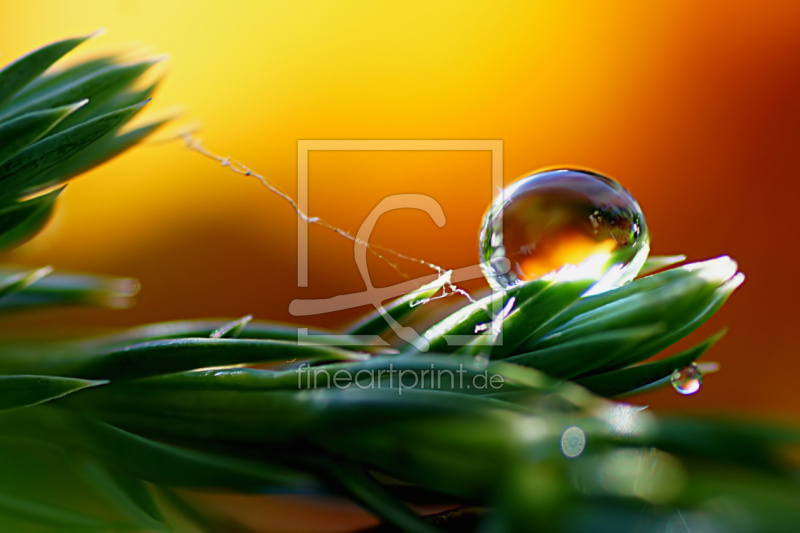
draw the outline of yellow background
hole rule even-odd
[[[138,43],[169,55],[167,79],[150,112],[183,106],[183,123],[200,122],[200,135],[211,150],[245,161],[294,196],[296,192],[296,144],[298,139],[503,139],[506,181],[546,165],[591,167],[620,181],[635,195],[646,212],[656,254],[686,253],[692,261],[730,253],[749,278],[704,333],[729,325],[730,331],[708,357],[724,364],[695,397],[683,398],[669,389],[642,399],[652,405],[686,410],[720,408],[794,415],[800,413],[796,376],[800,371],[797,329],[800,285],[797,281],[800,138],[800,2],[440,2],[50,1],[5,2],[0,13],[0,61],[5,63],[44,43],[105,28],[108,32],[73,55]],[[3,322],[9,326],[121,326],[174,318],[254,314],[259,319],[287,320],[290,300],[364,289],[354,265],[351,244],[317,227],[311,230],[310,288],[296,288],[296,221],[289,207],[254,181],[234,174],[174,143],[146,145],[70,184],[55,222],[40,238],[7,258],[22,263],[137,277],[144,287],[137,306],[125,311],[72,310]],[[310,158],[310,212],[354,233],[366,213],[388,193],[415,192],[433,195],[443,206],[449,223],[440,230],[422,213],[395,213],[382,218],[372,241],[450,268],[477,261],[477,229],[491,197],[489,153],[319,153]],[[372,262],[376,285],[402,282],[387,266]],[[309,321],[334,326],[356,315],[345,313]],[[412,275],[428,273],[413,265],[402,265]]]

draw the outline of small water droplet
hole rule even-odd
[[[671,377],[671,383],[675,390],[681,394],[687,395],[696,393],[701,387],[703,375],[701,371],[695,363],[692,363],[691,365],[679,370],[676,370]]]
[[[563,169],[534,173],[518,181],[503,191],[485,215],[480,235],[480,253],[484,274],[494,290],[501,290],[572,267],[601,264],[601,269],[593,275],[598,281],[596,293],[619,286],[632,280],[640,270],[649,252],[649,236],[643,213],[633,196],[617,182],[593,172]]]
[[[586,443],[586,436],[583,430],[576,426],[572,426],[567,428],[562,435],[561,444],[562,451],[566,457],[571,458],[579,457],[584,450]]]
[[[488,368],[489,363],[489,359],[486,355],[480,354],[474,357],[474,365],[480,369],[484,369]]]

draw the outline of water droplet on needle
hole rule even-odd
[[[493,289],[501,290],[569,268],[581,267],[592,264],[597,272],[591,275],[599,280],[592,293],[602,292],[631,281],[640,270],[649,252],[649,236],[643,213],[633,196],[618,183],[604,176],[586,171],[562,169],[534,173],[518,181],[503,191],[485,215],[480,235],[480,254],[484,273]]]
[[[674,371],[670,379],[671,383],[675,390],[681,394],[686,395],[694,394],[700,389],[702,382],[703,374],[697,364],[694,363],[682,369]]]

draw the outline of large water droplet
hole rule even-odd
[[[563,169],[538,172],[519,180],[501,193],[485,215],[480,235],[480,254],[484,273],[493,289],[500,290],[570,268],[581,269],[581,277],[591,277],[598,280],[591,292],[596,293],[619,286],[632,280],[640,270],[649,252],[649,237],[643,213],[633,196],[617,182],[598,174],[585,171]]]
[[[693,363],[691,365],[679,370],[676,370],[672,375],[670,380],[675,390],[681,394],[687,395],[696,393],[701,387],[703,375],[697,364]]]

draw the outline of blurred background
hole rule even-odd
[[[200,124],[198,134],[210,150],[241,160],[295,197],[298,139],[502,139],[505,183],[544,166],[574,166],[595,169],[620,181],[638,200],[648,218],[654,254],[685,254],[693,261],[728,253],[737,260],[748,279],[720,313],[691,338],[695,341],[727,325],[729,333],[705,358],[722,362],[722,373],[708,377],[699,394],[685,398],[668,389],[636,400],[662,410],[727,410],[784,418],[800,415],[795,376],[800,369],[797,331],[800,285],[797,281],[800,136],[800,2],[560,2],[429,3],[85,0],[70,2],[33,0],[4,4],[0,27],[0,62],[5,63],[48,42],[105,28],[107,32],[72,54],[79,58],[128,45],[168,54],[167,77],[150,112],[155,114],[179,104],[184,111],[177,125]],[[117,327],[177,318],[254,316],[259,319],[290,321],[289,304],[294,298],[319,298],[363,290],[350,242],[323,229],[311,226],[309,287],[297,288],[296,217],[290,206],[252,179],[237,175],[175,142],[151,142],[74,182],[65,192],[56,218],[43,235],[3,260],[134,277],[144,285],[136,307],[124,310],[66,310],[1,322],[16,333],[43,324],[55,329]],[[448,223],[440,229],[421,211],[396,211],[382,217],[371,241],[451,269],[477,262],[477,236],[481,218],[493,197],[489,152],[312,152],[309,159],[309,212],[352,233],[381,198],[394,193],[426,193],[442,204]],[[337,328],[371,309],[306,318],[307,323]],[[377,287],[405,280],[383,262],[372,261],[372,279]],[[411,277],[430,273],[423,266],[397,262]]]

